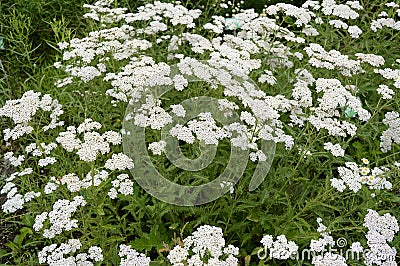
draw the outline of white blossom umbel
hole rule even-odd
[[[71,219],[72,214],[76,211],[79,206],[86,206],[86,200],[81,196],[75,196],[72,201],[66,199],[62,199],[58,200],[54,203],[53,208],[50,212],[43,212],[42,214],[36,215],[35,220],[33,227],[34,231],[40,231],[44,226],[44,222],[48,219],[50,224],[49,228],[44,229],[43,233],[43,237],[51,239],[60,234],[64,231],[70,231],[74,228],[78,228],[78,220],[74,219]]]
[[[369,251],[365,252],[364,256],[366,265],[396,265],[396,253],[397,251],[395,247],[391,247],[388,243],[392,242],[395,234],[399,231],[399,227],[397,219],[393,216],[387,213],[381,216],[374,210],[369,209],[367,214],[364,219],[364,227],[368,228],[368,231],[366,235]]]
[[[0,118],[2,116],[11,118],[15,124],[15,127],[11,129],[7,128],[3,130],[4,136],[4,140],[7,141],[10,139],[15,140],[26,134],[30,134],[34,129],[30,123],[35,115],[40,110],[50,112],[50,123],[42,128],[43,132],[64,124],[64,121],[58,121],[61,114],[63,114],[62,106],[58,102],[58,100],[54,99],[48,94],[46,94],[41,97],[41,93],[30,90],[24,93],[20,99],[12,100],[7,100],[4,106],[0,108]]]
[[[71,256],[71,253],[76,253],[80,248],[81,250],[82,245],[79,239],[69,239],[66,243],[62,243],[58,246],[57,244],[52,244],[43,248],[38,254],[40,264],[46,264],[50,266],[58,266],[60,265],[73,266],[77,265],[94,266],[96,262],[103,261],[103,256],[101,247],[93,246],[89,247],[88,251],[86,252],[79,253],[75,256]]]
[[[295,255],[298,250],[298,248],[297,244],[293,241],[288,241],[285,235],[281,235],[277,236],[275,241],[273,240],[273,236],[271,235],[264,235],[260,242],[263,244],[265,254],[270,259],[274,258],[282,260],[287,260],[293,255]]]
[[[106,154],[110,152],[110,144],[115,145],[121,144],[122,140],[121,136],[119,133],[112,131],[108,131],[102,134],[92,130],[101,128],[101,124],[90,119],[86,119],[83,123],[76,128],[73,126],[68,127],[66,131],[60,133],[56,140],[65,149],[70,152],[75,151],[76,149],[76,153],[82,161],[91,162],[95,161],[99,154]],[[77,135],[83,135],[83,142]]]
[[[150,258],[145,256],[144,254],[140,253],[133,249],[128,245],[122,244],[119,245],[120,250],[118,254],[118,255],[121,259],[119,266],[149,266],[150,264]]]
[[[225,246],[225,239],[223,238],[222,229],[218,227],[207,225],[202,225],[191,235],[183,240],[183,246],[176,245],[170,252],[168,256],[169,261],[175,266],[187,265],[192,266],[200,265],[217,266],[238,266],[238,260],[234,257],[239,254],[239,249],[231,245]],[[225,259],[221,258],[225,256]]]
[[[398,112],[392,111],[393,112],[386,113],[384,118],[382,122],[389,127],[389,128],[382,132],[382,134],[380,138],[381,140],[380,147],[383,152],[387,152],[391,150],[392,144],[393,142],[397,144],[400,144],[400,115]]]
[[[391,177],[385,173],[389,169],[382,167],[383,168],[375,167],[371,169],[365,165],[368,160],[364,160],[364,165],[359,165],[353,162],[346,162],[344,167],[338,167],[338,171],[340,179],[336,178],[331,178],[331,185],[339,191],[343,192],[347,187],[354,192],[360,190],[363,184],[367,185],[371,189],[378,189],[376,190],[385,189],[390,190],[392,187],[392,183],[386,179]]]

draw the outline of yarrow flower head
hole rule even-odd
[[[397,219],[393,216],[388,213],[381,216],[375,211],[371,209],[369,209],[367,214],[364,219],[364,227],[368,228],[368,231],[366,235],[367,241],[368,246],[370,251],[365,254],[365,263],[368,265],[395,265],[396,248],[390,247],[388,243],[392,242],[395,234],[399,231],[399,227]]]
[[[285,235],[281,235],[277,236],[275,241],[273,240],[273,236],[269,235],[265,235],[260,242],[262,243],[264,248],[264,252],[266,252],[269,257],[270,258],[274,258],[282,260],[286,260],[290,258],[290,256],[294,254],[298,251],[298,247],[296,243],[293,241],[288,241]]]
[[[101,247],[93,246],[89,247],[88,252],[79,253],[75,256],[71,256],[70,253],[76,253],[80,248],[81,250],[82,245],[79,239],[70,239],[65,243],[60,244],[57,248],[57,244],[53,244],[45,247],[38,253],[39,261],[40,264],[47,264],[51,266],[64,265],[82,265],[93,266],[94,262],[98,262],[103,261],[103,256]]]
[[[221,228],[208,225],[205,225],[200,227],[190,236],[183,240],[183,247],[178,245],[171,250],[168,256],[169,261],[175,266],[185,265],[183,263],[194,266],[195,265],[202,265],[205,263],[208,265],[225,265],[234,266],[238,265],[238,260],[234,257],[239,254],[239,249],[231,245],[225,246],[225,240],[223,236]]]
[[[121,144],[122,138],[120,134],[116,132],[108,131],[102,134],[91,130],[101,128],[101,124],[97,122],[94,122],[90,119],[86,119],[83,123],[76,128],[72,126],[68,127],[66,131],[60,133],[56,140],[65,149],[70,152],[76,150],[76,153],[82,161],[90,162],[95,161],[99,154],[105,154],[110,152],[110,144],[115,145]],[[79,134],[83,134],[83,141],[77,137]]]
[[[124,244],[120,244],[119,246],[120,250],[118,254],[121,259],[119,266],[149,266],[150,264],[150,258],[145,256],[144,254],[140,253],[133,249],[129,246]]]

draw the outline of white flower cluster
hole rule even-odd
[[[90,246],[87,252],[80,253],[75,256],[70,256],[71,253],[77,252],[77,250],[81,249],[82,245],[79,239],[69,239],[66,243],[62,243],[57,248],[57,244],[53,244],[46,246],[38,253],[39,263],[42,264],[47,264],[50,266],[57,266],[61,265],[70,266],[77,266],[81,265],[90,266],[95,266],[94,262],[98,262],[103,261],[102,248],[95,246]]]
[[[42,167],[46,167],[45,166],[54,164],[57,160],[53,157],[45,157],[47,158],[43,158],[38,161],[38,166]]]
[[[94,5],[84,4],[83,7],[86,8],[90,9],[90,13],[86,13],[83,17],[92,19],[98,21],[102,23],[109,23],[116,22],[122,19],[121,15],[124,14],[127,9],[125,8],[111,8],[107,7],[112,3],[112,1],[106,0],[102,0],[94,3]]]
[[[40,143],[40,145],[35,144],[37,143],[32,143],[25,147],[25,150],[27,154],[31,154],[33,156],[39,157],[43,155],[43,154],[48,155],[52,152],[51,151],[57,147],[57,144],[53,142],[52,142],[47,145],[44,143]]]
[[[12,213],[18,210],[23,208],[24,204],[30,201],[34,198],[42,196],[40,192],[29,191],[23,195],[18,192],[18,188],[14,182],[12,182],[15,178],[20,177],[31,174],[34,170],[31,168],[26,168],[20,172],[14,172],[10,177],[6,178],[6,182],[2,189],[1,188],[0,194],[7,194],[7,200],[3,203],[2,208],[3,212],[8,213]]]
[[[282,260],[288,260],[292,255],[297,253],[298,249],[298,248],[297,244],[293,241],[288,241],[285,235],[281,235],[277,236],[275,241],[273,240],[273,236],[271,235],[266,235],[260,240],[261,244],[263,244],[264,250],[270,258],[274,258]]]
[[[379,67],[384,65],[385,63],[385,61],[383,57],[379,55],[372,54],[356,53],[355,56],[362,62],[367,63],[374,67]]]
[[[112,199],[116,199],[119,191],[120,194],[127,195],[133,195],[133,182],[134,181],[130,180],[129,175],[125,174],[121,174],[117,176],[117,179],[113,180],[112,183],[113,186],[108,193],[109,197]]]
[[[306,25],[310,22],[312,18],[315,14],[309,10],[302,7],[297,7],[293,5],[283,3],[279,3],[277,4],[268,6],[263,12],[269,15],[275,15],[280,11],[284,12],[285,16],[290,16],[296,18],[295,25],[299,27]]]
[[[183,240],[183,247],[177,245],[169,252],[168,259],[175,266],[181,266],[185,265],[192,266],[202,265],[207,266],[238,266],[238,259],[234,257],[239,254],[239,249],[231,245],[225,246],[225,240],[223,236],[221,228],[208,225],[202,225],[191,235]],[[224,259],[220,258],[222,257],[227,257]]]
[[[25,156],[23,155],[19,155],[18,157],[14,156],[14,152],[11,151],[4,154],[4,160],[7,160],[12,166],[16,167],[21,166],[25,159]]]
[[[118,254],[118,255],[121,259],[119,266],[149,266],[150,264],[150,258],[145,256],[145,254],[140,253],[133,249],[129,246],[124,244],[120,244],[119,246],[120,250]]]
[[[328,53],[321,45],[314,43],[310,43],[309,46],[304,48],[304,50],[310,58],[309,63],[313,66],[317,68],[325,68],[329,70],[337,69],[342,75],[347,76],[351,76],[355,74],[362,73],[363,71],[358,60],[352,60],[346,55],[341,54],[338,50],[330,50]]]
[[[295,72],[296,76],[293,90],[292,91],[292,96],[297,102],[299,106],[307,108],[307,107],[311,107],[313,104],[312,92],[309,87],[315,83],[315,80],[311,73],[309,72],[305,69],[296,69]],[[297,117],[294,113],[290,116],[292,117],[292,121],[293,123],[302,125],[303,123],[302,119],[297,120],[299,121],[294,121],[294,117],[298,118]]]
[[[225,181],[225,180],[220,183],[221,188],[228,187],[229,187],[230,194],[233,194],[234,192],[234,187],[232,182],[228,181]]]
[[[169,76],[170,72],[170,68],[166,63],[162,62],[156,64],[151,57],[143,56],[139,58],[132,58],[130,62],[125,66],[121,70],[118,74],[108,72],[104,79],[106,81],[110,81],[113,88],[106,91],[107,94],[113,97],[117,100],[126,102],[132,98],[140,98],[146,86],[160,86],[165,85],[169,86],[173,84],[173,82]]]
[[[86,40],[74,40],[74,50],[66,52],[64,60],[68,61],[76,56],[80,57],[85,63],[89,63],[96,57],[101,56],[105,58],[130,58],[129,63],[120,69],[119,73],[107,73],[104,80],[111,82],[112,88],[107,93],[120,100],[126,101],[141,98],[148,87],[160,85],[174,86],[178,90],[182,90],[189,84],[183,75],[170,76],[170,68],[163,62],[156,64],[152,58],[139,54],[150,47],[144,41],[129,34],[129,30],[138,33],[151,35],[165,31],[166,21],[173,17],[171,10],[177,11],[177,16],[191,16],[196,19],[200,15],[200,11],[190,11],[178,5],[155,2],[140,8],[138,12],[118,15],[131,25],[138,21],[147,21],[150,28],[131,29],[128,25],[96,32],[91,32]],[[278,67],[292,67],[289,56],[294,56],[284,44],[277,41],[271,46],[272,37],[289,41],[302,42],[291,30],[280,28],[274,19],[259,16],[253,11],[246,11],[234,16],[240,27],[240,34],[234,36],[229,34],[209,40],[199,35],[184,31],[180,37],[167,35],[157,38],[161,41],[170,40],[168,52],[173,52],[187,41],[189,46],[197,52],[211,51],[210,57],[236,75],[241,76],[240,72],[248,74],[253,70],[261,67],[261,60],[252,58],[252,56],[264,51],[268,58],[266,63],[272,70]],[[256,91],[249,86],[243,91],[238,90],[237,83],[228,82],[228,74],[220,67],[215,69],[196,63],[194,59],[185,57],[181,54],[175,54],[180,61],[178,65],[182,74],[193,75],[205,80],[214,88],[218,83],[226,87],[225,96],[237,96],[245,106],[249,106],[259,122],[272,122],[265,129],[259,128],[263,134],[255,137],[253,142],[260,138],[266,137],[277,142],[285,142],[287,149],[293,145],[293,138],[282,131],[283,125],[279,118],[279,112],[290,112],[291,126],[304,124],[305,116],[300,106],[308,108],[312,106],[312,97],[311,92],[304,83],[294,88],[293,93],[296,100],[289,100],[282,96],[276,97],[268,97],[260,91]],[[343,74],[349,76],[362,72],[360,64],[361,60],[352,60],[334,50],[328,52],[316,44],[310,44],[309,50],[310,62],[331,69],[336,68]],[[331,110],[310,117],[310,122],[319,129],[325,127],[332,136],[355,135],[356,126],[347,121],[341,121],[338,112]],[[136,125],[160,129],[171,121],[170,115],[164,111],[155,99],[147,99],[148,101],[139,112],[134,115]],[[286,4],[279,4],[268,7],[268,14],[274,16],[282,11],[287,15],[296,18],[296,25],[307,28],[315,14],[307,8],[319,9],[317,4],[311,2],[300,8]],[[323,10],[328,14],[353,19],[359,15],[353,10],[362,10],[358,1],[349,1],[344,5],[339,5],[332,1],[324,1]],[[222,33],[227,23],[223,17],[213,17],[213,22],[204,28],[215,28],[218,32]],[[187,128],[180,126],[175,133],[189,143],[194,141],[195,137]],[[275,78],[270,70],[265,70],[259,81],[274,84]],[[364,109],[358,113],[363,122],[367,120],[369,114]],[[172,105],[173,113],[179,116],[185,115],[183,111]],[[121,55],[123,47],[127,47],[134,42],[136,49],[127,49]],[[242,143],[242,147],[247,148],[244,136],[240,141],[236,138],[235,143]],[[252,154],[252,158],[263,158],[262,154],[257,155],[257,150]],[[110,57],[98,51],[111,51]],[[367,60],[373,61],[378,59],[366,55]],[[328,97],[342,93],[337,90]],[[352,97],[349,101],[359,105]],[[250,136],[252,129],[246,129]],[[135,50],[130,54],[126,52],[130,50]],[[247,135],[242,128],[243,136]],[[324,98],[321,105],[326,104]],[[354,33],[358,30],[354,26]],[[107,41],[100,41],[104,37]],[[332,118],[332,114],[339,118]]]
[[[179,105],[172,105],[170,106],[172,110],[171,110],[176,116],[181,117],[185,117],[186,113],[186,111],[182,105],[178,104]]]
[[[272,72],[268,70],[264,70],[264,72],[258,79],[259,82],[262,83],[266,83],[270,85],[274,85],[276,82],[277,81]]]
[[[372,30],[372,31],[376,32],[380,29],[384,28],[385,27],[399,31],[400,31],[400,21],[396,21],[396,20],[392,18],[387,18],[383,17],[372,21],[370,27]]]
[[[386,189],[390,190],[392,187],[392,183],[385,178],[389,177],[384,173],[389,169],[385,168],[373,167],[375,168],[371,169],[369,167],[357,165],[356,163],[352,162],[346,162],[344,167],[338,167],[338,170],[340,179],[334,178],[330,179],[332,187],[336,188],[338,191],[343,192],[346,187],[355,192],[361,189],[362,185],[364,184],[369,186],[369,189]],[[368,164],[368,160],[364,159],[364,164]]]
[[[397,144],[400,144],[400,114],[397,112],[392,111],[385,114],[385,118],[381,121],[389,128],[382,132],[382,134],[380,138],[381,142],[380,143],[380,147],[383,152],[387,152],[391,150],[392,144],[393,142]]]
[[[386,85],[383,84],[379,85],[377,90],[378,94],[382,95],[382,99],[389,100],[387,99],[392,99],[392,98],[395,93],[395,92]]]
[[[146,103],[141,106],[135,113],[134,118],[134,125],[142,127],[150,127],[153,129],[161,130],[165,126],[172,123],[172,118],[161,106],[161,101],[157,99],[154,99],[152,95],[146,95]],[[126,121],[130,119],[130,116],[126,117]]]
[[[63,230],[70,231],[74,228],[78,228],[78,220],[75,219],[71,220],[72,214],[77,211],[77,207],[86,205],[85,199],[81,196],[75,196],[72,201],[65,199],[61,199],[56,201],[53,206],[53,210],[49,212],[43,212],[42,214],[36,215],[35,220],[33,227],[34,231],[40,231],[44,227],[44,223],[48,218],[50,225],[49,229],[44,229],[43,233],[43,237],[49,239],[53,238],[57,235],[61,234]]]
[[[356,10],[364,9],[361,6],[358,1],[349,1],[345,4],[336,4],[336,0],[323,0],[321,4],[321,11],[327,16],[336,16],[345,19],[355,19],[359,17],[359,15]]]
[[[60,115],[63,114],[62,107],[57,100],[53,100],[49,94],[45,94],[40,98],[41,93],[30,90],[24,93],[20,99],[12,100],[7,100],[4,106],[0,108],[0,118],[2,116],[11,118],[16,125],[13,129],[7,128],[3,130],[4,136],[4,140],[7,141],[10,139],[15,140],[24,135],[29,134],[33,131],[33,127],[28,124],[35,115],[38,110],[42,110],[47,112],[51,112],[50,115],[51,120],[50,124],[43,127],[44,131],[63,125],[64,121],[58,121]]]
[[[399,231],[399,227],[397,219],[393,216],[388,213],[381,216],[374,210],[369,209],[367,214],[364,219],[364,227],[368,228],[368,231],[366,235],[367,243],[369,247],[369,251],[364,253],[365,263],[367,265],[396,265],[396,248],[389,246],[388,242],[392,242],[395,234]]]
[[[330,234],[330,232],[327,232],[327,228],[322,222],[322,218],[317,218],[317,222],[319,226],[317,230],[321,236],[318,240],[311,240],[310,247],[311,252],[321,253],[316,256],[313,256],[311,263],[316,266],[335,265],[342,266],[346,266],[346,260],[343,256],[339,254],[333,253],[327,247],[334,247],[336,243],[333,238]]]
[[[355,111],[361,121],[368,121],[372,115],[368,111],[363,108],[359,99],[353,95],[347,88],[347,86],[343,86],[339,80],[335,79],[328,79],[320,78],[316,80],[316,91],[325,93],[318,99],[319,105],[315,108],[313,108],[315,113],[308,118],[308,120],[318,131],[322,128],[328,130],[328,134],[334,136],[341,136],[346,137],[347,135],[354,136],[356,133],[357,127],[353,124],[347,121],[340,120],[340,113],[338,108],[348,107]]]
[[[375,73],[379,73],[381,75],[385,78],[394,81],[393,86],[396,88],[400,89],[400,69],[395,69],[385,68],[383,69],[375,69],[374,71]]]
[[[151,150],[154,155],[161,155],[161,153],[165,151],[166,144],[168,144],[164,141],[162,140],[158,142],[153,142],[148,145],[148,149]]]
[[[65,132],[61,132],[56,139],[57,142],[60,143],[63,148],[70,152],[76,150],[76,153],[82,161],[90,162],[95,161],[99,153],[106,154],[110,152],[110,144],[115,145],[121,144],[122,140],[121,136],[119,133],[112,131],[108,131],[102,134],[90,130],[101,128],[101,124],[97,122],[94,122],[90,119],[86,119],[77,129],[73,126],[69,126]],[[83,133],[83,142],[76,136]]]
[[[327,228],[322,222],[322,218],[317,218],[317,222],[319,226],[317,230],[317,232],[319,232],[321,236],[318,240],[311,240],[310,245],[310,250],[315,252],[320,253],[325,251],[327,246],[332,246],[332,248],[335,244],[335,242],[332,236],[330,236],[330,232],[326,232]]]
[[[233,111],[239,109],[239,107],[237,104],[226,99],[219,99],[218,102],[218,109],[222,111],[225,111],[224,114],[225,117],[230,117],[233,115]]]
[[[211,112],[199,113],[199,120],[193,119],[188,122],[186,126],[178,124],[170,129],[170,134],[175,137],[188,143],[192,144],[196,138],[201,141],[203,141],[207,144],[218,145],[219,140],[232,136],[225,129],[220,127],[216,125],[216,121],[212,117]]]
[[[329,20],[329,24],[334,26],[334,27],[339,29],[343,29],[347,30],[347,31],[352,38],[357,38],[361,36],[362,30],[357,26],[356,25],[352,26],[347,25],[346,23],[340,20],[333,19],[335,20]]]
[[[104,170],[103,170],[99,172],[93,172],[91,171],[87,173],[86,177],[82,180],[75,174],[67,174],[56,180],[55,179],[51,180],[52,182],[47,183],[47,189],[50,189],[49,193],[46,192],[47,195],[57,188],[60,184],[62,185],[66,185],[68,190],[72,192],[77,192],[81,190],[81,189],[85,189],[90,187],[93,186],[99,186],[103,180],[104,182],[108,177],[108,172]]]
[[[132,169],[134,166],[132,159],[130,158],[126,155],[122,153],[117,153],[119,154],[114,154],[113,153],[112,158],[108,159],[105,164],[105,168],[113,171],[114,170],[118,170],[120,171],[128,169]]]
[[[189,10],[185,7],[179,4],[175,5],[170,3],[164,3],[156,0],[153,4],[147,4],[138,8],[138,12],[134,14],[126,14],[125,21],[129,23],[136,21],[147,21],[151,19],[155,20],[161,17],[168,19],[173,26],[182,25],[188,28],[194,28],[195,26],[194,20],[200,16],[201,12],[199,9],[193,10]]]
[[[331,20],[330,19],[329,24],[334,26],[335,28],[342,29],[348,29],[348,25],[344,22],[340,20]]]
[[[341,144],[333,144],[330,142],[326,142],[328,143],[324,143],[324,149],[331,152],[333,156],[338,157],[344,157],[345,151],[340,145]]]
[[[45,186],[44,189],[44,193],[47,195],[53,193],[59,186],[60,182],[55,176],[51,176],[49,181],[48,182]]]
[[[244,3],[244,0],[238,1],[225,0],[221,0],[219,3],[219,7],[223,9],[226,9],[231,8],[232,10],[232,14],[235,14],[241,11],[243,11],[242,8],[241,8]],[[219,2],[214,2],[214,7],[216,7],[218,3]],[[226,16],[230,15],[227,12]]]
[[[302,34],[303,33],[307,36],[318,36],[319,34],[319,32],[313,27],[309,25],[306,25],[304,29],[302,30]]]

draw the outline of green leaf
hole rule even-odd
[[[25,238],[27,234],[33,234],[32,230],[31,229],[27,227],[24,227],[20,229],[20,234],[15,237],[13,242],[19,247],[21,247],[24,239]]]
[[[141,237],[134,240],[130,242],[130,244],[134,249],[139,250],[151,251],[154,248],[159,249],[163,247],[162,243],[163,242],[159,240],[159,238],[156,227],[154,227],[150,230],[150,234],[143,234]]]

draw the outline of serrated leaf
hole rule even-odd
[[[139,250],[151,251],[154,248],[159,249],[163,247],[163,243],[159,240],[158,233],[154,226],[150,231],[150,233],[148,234],[143,234],[141,237],[134,240],[130,242],[130,244],[134,249]]]

